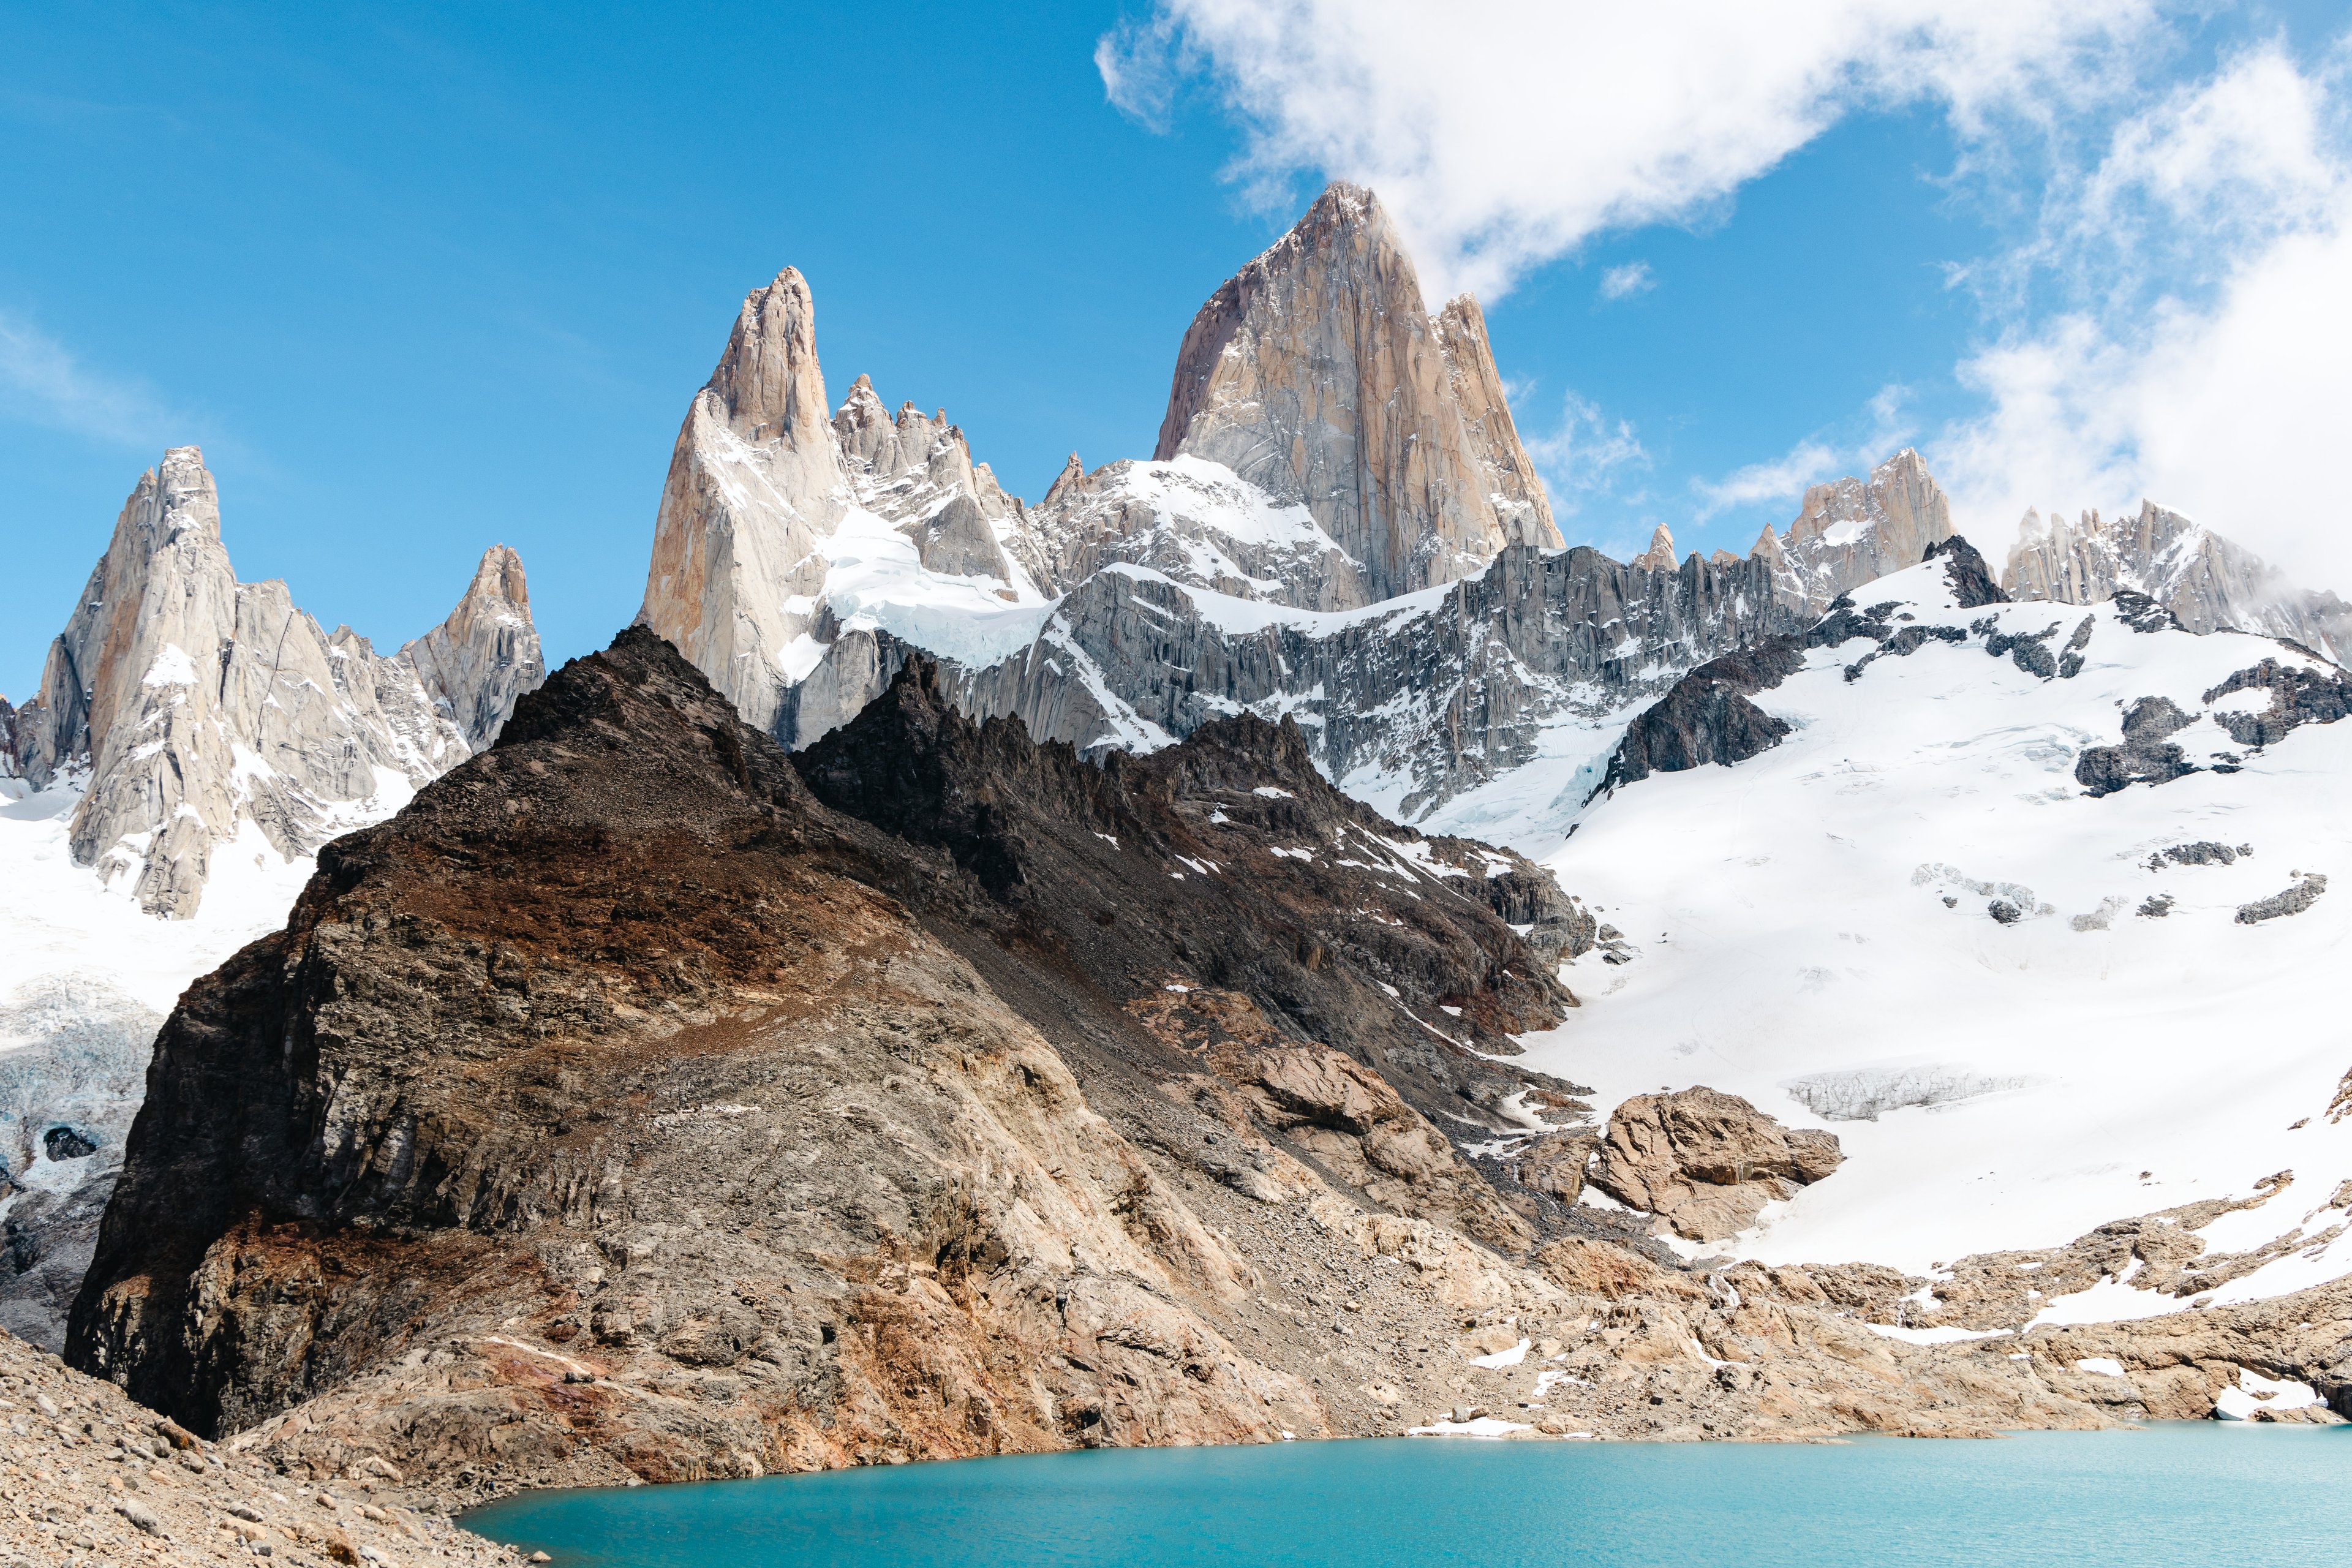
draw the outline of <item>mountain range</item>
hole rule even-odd
[[[543,671],[517,558],[492,548],[449,621],[387,657],[229,572],[212,478],[188,447],[141,481],[26,707],[2,706],[17,953],[0,974],[5,1321],[185,1424],[320,1473],[386,1461],[446,1505],[521,1485],[662,1479],[1081,1445],[1423,1431],[1695,1437],[1975,1432],[2181,1415],[2318,1420],[2352,1409],[2352,1075],[2325,977],[2340,932],[2346,608],[2171,511],[2025,522],[1996,571],[1915,451],[1812,490],[1746,554],[1681,555],[1666,528],[1631,563],[1565,542],[1513,421],[1475,300],[1429,304],[1377,198],[1341,184],[1205,301],[1183,337],[1152,458],[1067,467],[1035,506],[1007,493],[945,413],[888,408],[865,376],[829,401],[808,282],[791,268],[748,297],[672,450],[638,619],[605,651]]]

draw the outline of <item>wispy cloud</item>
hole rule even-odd
[[[1927,451],[1953,490],[1960,526],[2005,542],[2025,508],[2116,510],[2151,498],[2243,542],[2314,585],[2352,590],[2352,541],[2326,498],[2352,417],[2352,296],[2343,281],[2352,275],[2352,32],[2319,58],[2303,64],[2273,42],[2230,57],[2211,75],[2182,84],[2121,126],[2091,168],[2062,179],[2038,235],[2008,258],[2021,292],[2037,278],[2060,303],[2038,317],[2020,310],[1958,372],[1984,406],[1939,434]]]
[[[0,416],[132,448],[161,446],[187,437],[187,417],[170,409],[147,383],[91,369],[58,341],[16,315],[0,310]]]
[[[1602,275],[1599,288],[1600,296],[1606,301],[1618,301],[1649,290],[1656,286],[1654,276],[1647,261],[1637,261],[1609,268]]]
[[[1628,420],[1609,418],[1598,405],[1570,391],[1563,395],[1558,420],[1549,430],[1525,437],[1523,442],[1543,478],[1557,517],[1572,517],[1597,498],[1624,499],[1619,490],[1629,479],[1650,469],[1652,459]],[[1515,398],[1533,388],[1512,389]]]
[[[1693,489],[1700,501],[1696,519],[1701,522],[1732,510],[1770,502],[1793,502],[1812,484],[1869,470],[1898,448],[1914,434],[1903,413],[1909,389],[1891,384],[1875,394],[1857,416],[1861,433],[1843,441],[1820,431],[1804,438],[1779,457],[1741,467],[1718,480],[1694,480]]]

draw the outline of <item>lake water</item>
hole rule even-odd
[[[2025,1435],[1997,1441],[1861,1440],[1836,1445],[1510,1443],[1398,1439],[1203,1449],[1129,1449],[864,1469],[749,1481],[534,1494],[480,1510],[465,1522],[488,1537],[548,1552],[563,1568],[903,1568],[1106,1564],[1150,1568],[1230,1568],[1256,1563],[1364,1568],[1449,1563],[1556,1568],[1930,1568],[1997,1563],[2004,1568],[2352,1563],[2342,1504],[2352,1479],[2352,1430],[2166,1422],[2142,1431]]]

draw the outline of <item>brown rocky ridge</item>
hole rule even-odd
[[[1239,719],[1148,757],[1093,763],[947,710],[919,664],[853,723],[797,759],[751,727],[667,643],[635,629],[522,700],[495,748],[425,788],[400,817],[331,843],[288,926],[192,987],[169,1022],[69,1331],[68,1358],[195,1431],[301,1480],[394,1468],[408,1501],[439,1507],[524,1485],[660,1480],[1099,1444],[1234,1442],[1380,1433],[1492,1409],[1523,1431],[1612,1436],[1811,1436],[1862,1429],[1956,1435],[2208,1410],[2239,1367],[2347,1389],[2342,1291],[2200,1315],[2193,1341],[2152,1324],[1916,1346],[1872,1331],[1893,1270],[1685,1267],[1650,1237],[1651,1215],[1565,1202],[1601,1138],[1574,1087],[1515,1069],[1507,1036],[1563,1016],[1551,956],[1593,936],[1589,916],[1504,851],[1399,830],[1320,784],[1293,728]],[[1834,1147],[1711,1096],[1654,1108],[1654,1139],[1621,1110],[1596,1178],[1688,1219],[1834,1174]],[[2127,1395],[2077,1376],[2059,1352],[2173,1369]]]

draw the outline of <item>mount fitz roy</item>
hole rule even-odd
[[[228,573],[208,475],[186,448],[142,484],[8,744],[26,874],[105,902],[78,935],[3,905],[0,1084],[10,1322],[196,1430],[299,1477],[369,1472],[437,1509],[524,1486],[673,1479],[1055,1447],[1427,1431],[1686,1438],[1995,1431],[2178,1416],[2324,1422],[2352,1407],[2352,1077],[2331,985],[2352,837],[2336,804],[2352,757],[2342,609],[2172,512],[2026,525],[1997,574],[1915,451],[1811,491],[1744,556],[1567,548],[1513,423],[1475,301],[1430,306],[1376,198],[1341,184],[1204,303],[1183,337],[1152,458],[1067,468],[1034,506],[1007,493],[946,414],[889,407],[863,375],[830,403],[808,282],[790,268],[748,298],[674,445],[637,624],[542,683],[518,561],[494,549],[450,621],[387,658]],[[134,919],[146,966],[106,965]]]
[[[755,725],[796,747],[824,734],[877,696],[912,648],[933,654],[958,706],[1093,752],[1163,745],[1211,720],[1244,711],[1298,719],[1318,767],[1349,791],[1407,820],[1481,830],[1525,808],[1494,799],[1498,780],[1539,759],[1596,784],[1622,725],[1689,668],[1761,637],[1798,632],[1844,592],[1913,564],[1953,532],[1949,502],[1916,452],[1900,451],[1869,475],[1812,487],[1786,531],[1766,530],[1748,556],[1676,557],[1666,528],[1629,564],[1584,547],[1565,550],[1505,401],[1475,300],[1428,312],[1410,261],[1371,193],[1335,184],[1287,235],[1210,297],[1184,335],[1154,458],[1085,471],[1076,456],[1035,508],[1006,495],[956,426],[905,405],[892,418],[862,375],[829,421],[809,286],[792,269],[749,297],[710,382],[696,397],[673,454],[640,620],[681,647]],[[2163,527],[2074,539],[2030,525],[2003,578],[2016,595],[2088,604],[2129,587],[2166,601],[2192,630],[2261,630],[2329,652],[2342,633],[2332,596],[2299,594],[2242,550],[2168,512]]]

